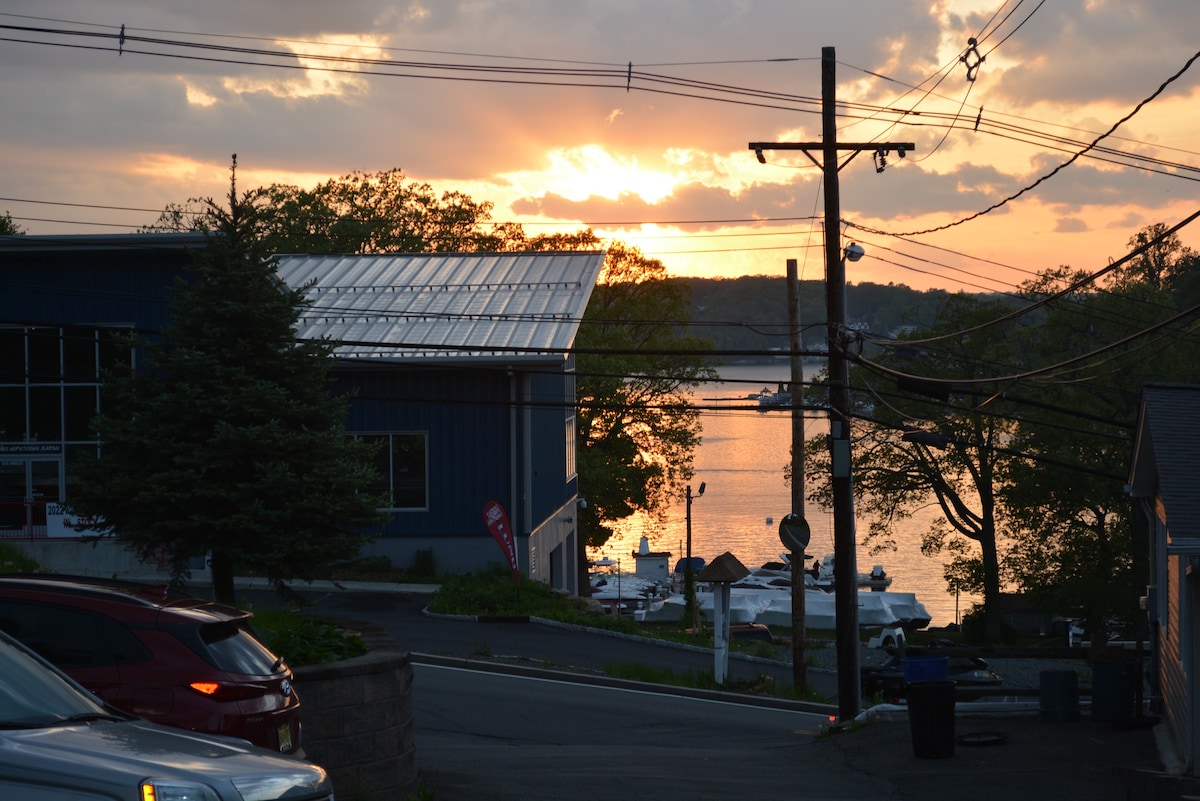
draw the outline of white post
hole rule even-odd
[[[731,587],[730,582],[716,582],[714,588],[714,672],[715,682],[719,685],[724,683],[728,664],[728,647],[730,623]]]

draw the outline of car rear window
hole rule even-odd
[[[227,672],[248,675],[269,675],[277,672],[283,663],[250,633],[233,622],[204,624],[200,629],[200,636],[207,653],[206,659],[216,667]]]
[[[105,616],[90,611],[23,600],[0,599],[0,629],[22,641],[44,657],[63,669],[101,667],[149,660],[151,655],[135,636],[119,623]]]

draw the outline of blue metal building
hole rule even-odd
[[[298,335],[338,340],[337,388],[352,395],[346,433],[382,442],[379,470],[391,500],[387,526],[367,552],[385,555],[396,565],[410,565],[419,551],[431,551],[440,570],[460,572],[507,560],[484,521],[484,506],[497,500],[507,512],[521,570],[533,578],[576,594],[577,568],[574,374],[570,349],[605,257],[599,252],[396,254],[361,256],[282,256],[277,269],[290,286],[305,287],[311,304],[301,318]],[[205,240],[196,234],[0,237],[0,537],[54,540],[74,536],[61,522],[72,453],[98,447],[86,424],[100,401],[100,369],[128,355],[111,346],[115,330],[159,331],[168,321],[169,286]]]

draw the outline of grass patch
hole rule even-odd
[[[467,615],[501,617],[539,617],[562,622],[638,634],[642,630],[634,620],[600,613],[584,599],[566,595],[545,584],[522,578],[518,584],[514,581],[511,571],[503,567],[495,566],[469,574],[446,577],[430,598],[428,610],[437,614]]]
[[[605,666],[605,674],[610,677],[625,680],[679,687],[785,698],[795,700],[824,701],[813,690],[801,696],[790,684],[777,684],[771,675],[759,674],[750,679],[727,678],[725,684],[718,684],[713,673],[708,671],[689,671],[680,673],[664,668],[638,663],[614,663]]]
[[[514,583],[511,571],[504,567],[496,567],[461,576],[447,577],[430,599],[428,609],[433,613],[503,617],[524,616],[539,617],[594,628],[599,628],[707,648],[713,648],[713,631],[707,627],[698,631],[683,628],[680,622],[638,623],[630,618],[601,613],[584,599],[566,595],[546,585],[522,578],[519,587]],[[771,677],[761,674],[749,680],[731,678],[723,685],[716,684],[713,671],[691,671],[683,673],[640,663],[606,665],[605,672],[609,677],[663,685],[764,695],[799,700],[824,701],[814,691],[799,695],[790,684],[778,686]],[[730,651],[786,662],[790,660],[791,642],[770,643],[735,638],[730,641]]]
[[[16,547],[9,543],[0,542],[0,573],[27,573],[36,572],[41,569],[39,563],[26,555]]]
[[[305,617],[292,610],[273,608],[254,608],[252,622],[254,633],[271,651],[285,659],[292,668],[339,661],[366,654],[368,650],[361,636],[332,624]]]

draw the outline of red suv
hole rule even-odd
[[[234,736],[275,751],[300,754],[299,703],[290,669],[247,630],[248,612],[196,598],[169,587],[85,577],[38,574],[0,575],[0,628],[30,646],[93,693],[118,708],[154,722],[201,732]]]

